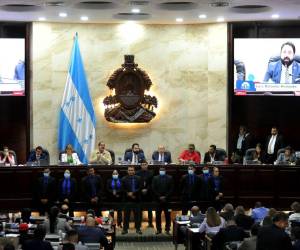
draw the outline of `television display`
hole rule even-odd
[[[25,96],[25,39],[21,38],[0,38],[0,95],[11,96]]]
[[[234,94],[243,96],[252,95],[265,95],[272,96],[277,95],[286,96],[300,96],[300,39],[290,38],[234,38],[234,71]]]

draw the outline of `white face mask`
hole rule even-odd
[[[113,179],[118,179],[118,174],[115,174],[113,175],[112,176]]]
[[[194,175],[194,171],[190,169],[188,170],[188,174],[192,175],[193,173]]]
[[[45,172],[43,173],[44,177],[49,177],[49,173],[47,172]]]
[[[159,173],[162,177],[163,176],[166,174],[166,171],[164,170],[160,170]]]
[[[64,177],[67,179],[70,178],[70,173],[64,173]]]
[[[203,170],[204,175],[205,174],[209,174],[209,170]]]

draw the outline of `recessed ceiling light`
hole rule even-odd
[[[136,8],[134,8],[130,11],[133,13],[140,13],[140,9]]]
[[[47,19],[44,17],[39,17],[38,20],[41,21],[45,21]]]
[[[270,17],[273,19],[278,19],[280,17],[279,14],[274,14]]]
[[[183,22],[183,18],[176,18],[176,22]]]
[[[202,19],[206,19],[207,17],[207,15],[203,14],[199,15],[199,18]]]
[[[224,17],[218,17],[217,20],[217,22],[224,22],[225,21]]]
[[[88,21],[90,19],[86,16],[81,16],[81,18],[79,18],[83,21]]]
[[[64,18],[68,16],[67,13],[62,12],[58,14],[60,15],[59,16]]]

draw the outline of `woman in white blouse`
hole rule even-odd
[[[14,166],[12,165],[16,165],[16,160],[14,154],[10,151],[9,151],[8,147],[4,147],[3,150],[4,151],[0,153],[0,163],[7,165]]]
[[[218,233],[221,228],[225,227],[225,220],[221,217],[218,214],[215,209],[216,208],[210,207],[209,207],[206,212],[206,217],[200,226],[199,231],[200,233],[204,232],[207,234],[211,234],[216,235],[214,234]]]
[[[73,148],[71,144],[68,144],[66,147],[65,151],[66,152],[61,155],[61,162],[65,163],[69,163],[71,165],[78,165],[83,164],[80,161],[78,156],[76,152],[73,152]]]

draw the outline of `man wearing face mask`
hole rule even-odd
[[[55,200],[56,192],[56,183],[55,179],[51,176],[50,175],[50,170],[51,169],[47,168],[43,170],[43,176],[39,178],[38,179],[35,188],[35,198],[40,215],[45,215],[45,212],[49,212],[49,210]]]
[[[64,177],[63,178],[59,180],[58,191],[59,197],[59,201],[63,203],[68,204],[70,216],[73,216],[73,202],[74,202],[77,191],[77,183],[75,179],[73,178],[71,178],[71,174],[70,170],[66,169],[64,173]]]
[[[293,43],[289,42],[285,42],[281,47],[280,60],[273,62],[269,63],[267,71],[265,75],[264,80],[266,82],[270,81],[274,83],[280,83],[287,84],[296,83],[300,83],[300,64],[294,60],[295,54],[295,46]]]
[[[174,184],[173,177],[169,175],[166,174],[166,170],[164,166],[161,166],[159,170],[159,175],[155,176],[152,181],[152,189],[154,197],[157,202],[156,213],[156,226],[157,230],[156,234],[160,234],[162,232],[161,221],[161,214],[163,210],[164,212],[166,221],[165,230],[165,231],[168,235],[170,232],[171,220],[170,215],[169,204],[169,200],[174,188]]]
[[[152,197],[151,186],[153,175],[153,171],[148,169],[148,165],[147,161],[143,161],[141,165],[141,170],[137,172],[137,177],[138,175],[141,179],[141,185],[142,185],[141,189],[141,193],[140,198],[141,196],[141,202],[152,202]],[[148,225],[149,227],[153,227],[152,220],[152,209],[149,205],[148,208]]]
[[[180,189],[182,193],[182,214],[185,215],[187,214],[187,211],[199,201],[199,193],[201,190],[201,182],[200,178],[196,175],[196,169],[195,165],[190,165],[189,167],[188,165],[188,170],[186,175],[182,176],[180,184]]]
[[[140,213],[140,207],[139,203],[140,199],[141,181],[139,176],[135,175],[135,170],[134,166],[128,166],[128,175],[122,178],[122,184],[124,199],[124,227],[122,233],[122,234],[126,234],[128,233],[130,214],[132,210],[134,213],[135,223],[136,233],[138,234],[142,234],[142,231],[140,229],[141,224]]]
[[[112,178],[108,179],[106,184],[106,188],[108,193],[108,196],[109,200],[116,203],[118,208],[117,209],[117,225],[120,227],[122,227],[121,222],[122,224],[122,209],[120,205],[120,204],[122,201],[122,181],[117,170],[113,170],[112,174]],[[111,216],[114,217],[114,210],[111,210],[110,213]]]
[[[87,171],[87,176],[83,178],[81,182],[82,186],[82,194],[85,201],[88,202],[89,209],[93,209],[98,217],[101,215],[101,205],[100,207],[103,189],[103,185],[102,178],[98,175],[95,174],[95,171],[93,167],[89,167]]]
[[[146,160],[145,157],[144,153],[141,151],[138,143],[134,143],[132,146],[132,150],[131,151],[127,151],[124,156],[124,161],[129,162],[132,164],[137,164],[142,162]]]
[[[211,206],[212,204],[211,205],[213,198],[213,189],[212,185],[211,176],[208,166],[204,166],[202,170],[202,174],[200,176],[201,181],[202,185],[200,196],[201,201],[205,201],[208,202],[207,206]]]

